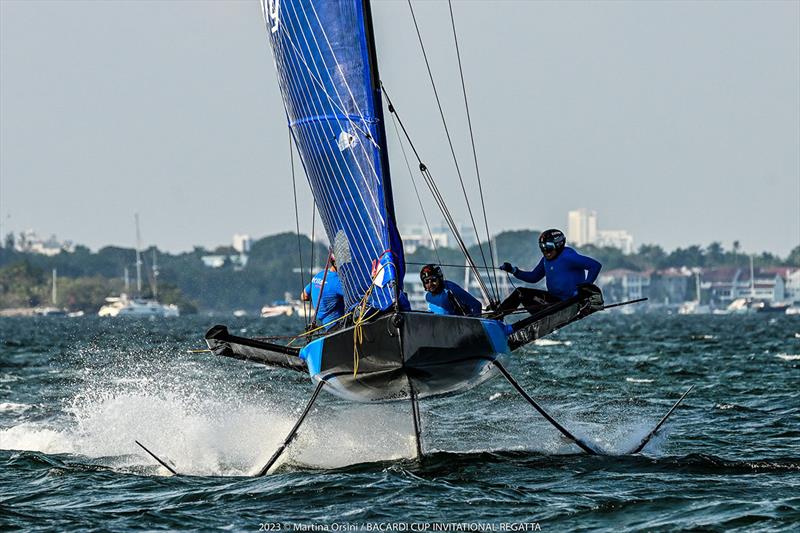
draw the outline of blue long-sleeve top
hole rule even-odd
[[[453,299],[456,299],[467,316],[480,316],[482,310],[482,306],[480,302],[468,292],[457,284],[445,279],[443,290],[436,294],[429,292],[426,293],[425,297],[428,304],[428,310],[434,314],[449,315],[462,315],[461,311],[456,308]]]
[[[327,330],[334,325],[332,323],[340,318],[344,315],[344,295],[340,279],[336,271],[329,270],[326,277],[324,270],[315,275],[310,283],[304,288],[304,292],[310,295],[313,307],[315,308],[319,305],[316,319],[318,323],[325,325]],[[323,288],[323,278],[325,283]]]
[[[598,276],[602,266],[599,262],[594,259],[580,254],[570,247],[566,247],[554,260],[548,260],[544,256],[532,271],[523,271],[515,268],[514,277],[529,283],[536,283],[546,277],[546,283],[548,292],[562,300],[568,299],[577,293],[577,285],[584,283],[594,283]]]

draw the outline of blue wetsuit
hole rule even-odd
[[[530,272],[517,269],[513,272],[514,276],[523,281],[530,283],[535,283],[546,277],[546,283],[548,292],[561,300],[567,299],[577,294],[577,285],[584,283],[593,283],[597,278],[602,266],[597,260],[578,254],[575,250],[566,246],[563,251],[553,260],[549,260],[543,257],[534,269]]]
[[[474,297],[458,285],[448,280],[444,280],[444,289],[437,294],[426,292],[425,298],[428,305],[428,310],[434,314],[451,315],[481,316],[482,304]],[[464,312],[458,309],[453,299],[457,300]]]
[[[322,287],[323,277],[325,277],[325,284],[322,290],[322,299],[319,305],[317,317],[317,323],[327,325],[326,329],[333,326],[332,322],[340,318],[344,315],[344,296],[342,286],[337,272],[333,271],[328,271],[326,278],[324,270],[315,275],[312,280],[304,289],[305,293],[311,295],[312,305],[316,310],[317,304],[320,300],[320,290]]]

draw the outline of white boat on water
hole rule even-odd
[[[687,301],[682,304],[678,310],[678,314],[685,315],[690,315],[711,314],[712,311],[709,305],[703,305],[696,301]]]
[[[773,303],[766,301],[749,298],[737,298],[726,308],[726,313],[735,314],[766,313],[784,313],[791,307],[786,303]]]
[[[71,312],[65,307],[58,307],[58,300],[57,284],[58,276],[55,267],[52,271],[52,287],[51,306],[44,306],[33,309],[33,315],[44,317],[79,317],[84,315],[83,311],[77,311]]]
[[[678,308],[678,314],[685,315],[711,314],[712,310],[710,306],[701,304],[701,290],[700,273],[699,269],[694,271],[696,298],[694,301],[686,301]]]
[[[262,307],[261,312],[261,318],[270,318],[280,316],[298,316],[302,318],[308,318],[313,312],[309,304],[304,305],[303,302],[291,300],[278,300],[267,306]]]
[[[162,304],[155,300],[151,300],[136,298],[130,298],[127,294],[123,293],[118,297],[106,297],[106,304],[101,307],[98,313],[99,317],[116,317],[120,316],[141,317],[176,317],[180,316],[178,305],[172,304]]]
[[[50,306],[51,307],[38,307],[33,310],[33,314],[37,316],[46,316],[50,317],[63,316],[68,316],[68,312],[64,309]]]
[[[102,306],[98,312],[99,317],[117,317],[121,316],[136,317],[180,317],[179,307],[174,304],[163,304],[157,301],[157,285],[158,269],[156,265],[156,256],[154,250],[152,269],[152,290],[153,298],[146,299],[139,296],[131,298],[125,293],[121,293],[119,297],[113,296],[105,298],[106,304]],[[136,260],[137,282],[137,296],[142,294],[142,280],[141,269],[143,262],[141,256],[141,243],[138,212],[135,216],[136,228]],[[127,267],[125,271],[126,289],[128,284]]]

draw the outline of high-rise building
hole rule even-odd
[[[619,249],[625,254],[630,254],[634,252],[634,243],[632,235],[624,230],[598,230],[597,234],[597,238],[593,244],[600,247],[611,247]]]
[[[582,208],[568,212],[567,242],[578,247],[589,244],[601,247],[611,247],[619,249],[626,254],[634,253],[634,241],[632,235],[625,230],[604,230],[598,229],[597,215],[596,211]]]
[[[596,211],[581,208],[574,210],[568,212],[567,242],[577,246],[581,246],[587,244],[593,244],[597,238],[597,216]]]
[[[250,236],[245,234],[235,234],[233,237],[233,248],[241,254],[245,254],[249,253],[252,245],[252,240]]]

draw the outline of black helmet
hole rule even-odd
[[[427,264],[423,266],[420,272],[420,278],[423,283],[428,279],[433,278],[438,278],[440,281],[444,279],[441,267],[435,264]]]
[[[563,232],[557,229],[548,229],[540,234],[539,239],[539,246],[542,252],[552,251],[555,250],[559,255],[564,248],[566,243],[566,240]]]

